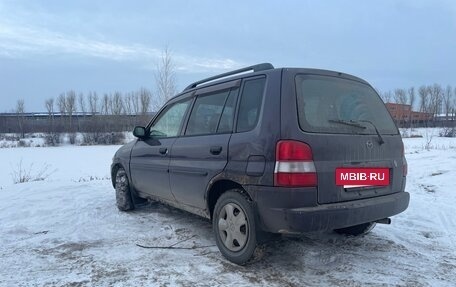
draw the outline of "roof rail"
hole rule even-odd
[[[229,76],[234,75],[245,72],[250,71],[256,72],[266,70],[274,69],[273,65],[269,63],[263,63],[255,65],[254,65],[239,69],[225,73],[210,77],[193,83],[188,86],[183,90],[185,91],[194,88],[203,83],[205,83],[211,81]]]

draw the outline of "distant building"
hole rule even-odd
[[[386,106],[389,112],[398,126],[403,126],[410,122],[419,124],[427,122],[433,120],[433,114],[431,113],[413,111],[411,105],[406,104],[390,103],[386,103]]]

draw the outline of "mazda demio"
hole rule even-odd
[[[407,169],[403,143],[397,128],[380,97],[366,81],[350,75],[333,71],[299,68],[274,68],[270,63],[263,63],[208,78],[191,84],[164,105],[145,127],[137,125],[132,132],[137,139],[120,148],[115,154],[111,168],[112,182],[116,192],[117,207],[123,211],[133,210],[137,204],[147,200],[155,200],[210,219],[218,248],[227,259],[238,264],[244,264],[251,259],[258,244],[270,234],[296,234],[313,231],[329,230],[354,236],[365,234],[378,223],[390,223],[390,217],[405,210],[409,203],[409,193],[405,192]]]

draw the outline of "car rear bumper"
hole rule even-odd
[[[399,192],[392,194],[377,197],[344,202],[318,205],[316,198],[316,191],[314,188],[300,189],[290,189],[287,191],[274,191],[269,188],[255,188],[254,195],[261,228],[266,231],[277,233],[297,233],[313,231],[336,229],[374,221],[392,216],[402,212],[408,207],[410,196],[408,192]],[[302,196],[307,197],[303,202]]]

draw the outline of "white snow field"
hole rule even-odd
[[[129,213],[119,212],[115,205],[115,195],[109,179],[109,166],[117,146],[26,148],[0,148],[1,169],[0,180],[0,286],[233,286],[456,286],[456,138],[442,138],[434,137],[426,150],[426,138],[404,138],[409,168],[407,191],[411,193],[411,203],[407,211],[392,218],[392,225],[379,225],[369,234],[360,238],[346,237],[329,232],[305,234],[299,237],[284,237],[260,248],[254,263],[243,267],[232,264],[223,258],[215,245],[210,222],[191,214],[156,203],[149,204]],[[29,168],[33,162],[32,175],[45,165],[54,172],[43,181],[14,184],[10,173],[22,159],[22,167]],[[168,247],[176,243],[171,249],[145,249],[136,245]]]

